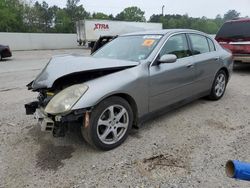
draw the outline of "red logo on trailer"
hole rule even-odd
[[[95,24],[94,30],[108,30],[109,29],[109,25],[107,24],[102,24],[96,23],[98,24]]]

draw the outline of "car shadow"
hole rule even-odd
[[[164,119],[173,117],[180,113],[190,109],[191,108],[195,107],[195,106],[209,102],[212,102],[205,98],[201,98],[196,100],[195,100],[174,108],[173,109],[169,109],[165,110],[163,108],[162,112],[160,112],[151,116],[150,117],[150,118],[145,121],[139,126],[140,128],[141,129],[148,130],[152,129],[155,122],[158,121],[163,121]]]
[[[12,58],[6,58],[8,59],[3,58],[5,59],[0,60],[0,64],[1,63],[7,62],[12,60]]]
[[[39,146],[39,149],[36,153],[36,167],[40,168],[40,169],[45,171],[50,170],[56,171],[64,166],[63,160],[72,158],[75,154],[77,156],[82,154],[99,155],[105,155],[106,152],[100,150],[93,147],[85,141],[81,134],[80,126],[72,125],[71,129],[66,133],[65,137],[57,138],[53,137],[51,134],[42,132],[41,131],[39,126],[32,126],[27,133],[29,137],[31,137],[35,144]],[[139,129],[132,129],[127,140],[123,145],[123,147],[119,147],[114,150],[122,153],[122,150],[133,142],[138,139],[143,139],[143,135],[145,135],[145,132],[149,132],[156,128],[156,122],[166,121],[166,118],[172,118],[178,114],[187,111],[195,106],[209,102],[209,101],[203,99],[199,99],[191,102],[187,104],[169,111],[162,111],[162,113],[156,115],[151,117],[146,121],[141,124]]]
[[[39,126],[34,126],[30,130],[28,134],[31,137],[36,140],[36,144],[41,146],[39,153],[43,153],[44,149],[48,147],[52,148],[53,146],[73,147],[74,151],[86,153],[102,153],[102,151],[94,148],[86,142],[82,136],[81,132],[80,125],[76,124],[72,124],[64,137],[56,138],[51,135],[52,134],[41,132],[41,131]],[[144,131],[149,132],[153,130],[158,122],[162,122],[169,118],[170,119],[177,115],[196,107],[196,106],[212,102],[204,98],[200,98],[200,99],[188,102],[188,103],[172,109],[164,110],[151,116],[145,121],[144,121],[139,125],[139,129],[133,128],[129,135],[128,140],[133,139],[131,140],[138,139],[143,139]],[[70,152],[73,148],[69,148]]]
[[[234,72],[239,73],[250,73],[250,62],[249,64],[245,64],[241,63],[243,64],[235,63],[234,66]]]

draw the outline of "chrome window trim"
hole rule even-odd
[[[209,38],[207,36],[199,34],[195,34],[197,35],[201,35],[200,36],[204,37],[207,43],[209,51],[203,53],[197,54],[196,55],[206,54],[211,52],[215,52],[214,51],[210,51],[210,47],[208,41]],[[192,42],[190,37],[189,36],[190,40],[191,46],[192,44]],[[193,34],[193,33],[192,32],[192,34]],[[216,51],[216,50],[215,49],[215,51]],[[194,56],[195,56],[195,55],[194,54]]]
[[[153,65],[153,64],[161,51],[164,46],[169,39],[170,38],[173,36],[180,34],[184,34],[188,35],[189,34],[193,34],[200,35],[211,40],[212,40],[213,44],[214,42],[212,38],[209,36],[202,33],[189,31],[182,31],[184,32],[179,32],[170,34],[165,40],[165,41],[162,45],[157,53],[150,64],[149,68],[150,67],[154,66]],[[215,51],[212,51],[215,52],[217,51],[217,49],[215,45],[214,43],[215,48]],[[187,43],[189,43],[188,39],[187,38]],[[189,57],[185,57],[181,59],[187,58]],[[193,56],[188,56],[191,57],[196,55],[191,55]],[[211,52],[207,52],[207,53],[211,53]],[[186,37],[188,37],[187,35]]]
[[[206,37],[208,41],[208,45],[210,40],[211,41],[213,46],[213,50],[211,51],[211,48],[210,51],[211,52],[212,52],[216,51],[217,51],[213,40],[207,37]],[[210,44],[209,47],[210,48]]]
[[[200,33],[186,33],[189,34],[195,34],[203,36],[212,41],[215,49],[214,51],[211,51],[204,53],[201,54],[211,53],[209,52],[214,52],[218,51],[218,49],[216,45],[215,44],[215,39],[211,38],[209,35],[205,35]],[[200,55],[199,53],[198,55]],[[191,42],[191,41],[190,40],[190,42]]]
[[[179,32],[177,33],[173,33],[168,36],[165,41],[160,48],[156,55],[153,59],[154,60],[150,63],[150,67],[154,65],[153,64],[160,53],[162,49],[166,43],[169,39],[170,38],[173,36],[181,34],[185,34],[183,35],[190,33],[188,32]],[[187,43],[188,45],[188,41],[187,39]],[[186,57],[185,57],[183,58],[188,58]],[[189,48],[189,45],[188,46]]]

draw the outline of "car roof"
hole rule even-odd
[[[189,29],[163,29],[161,30],[153,30],[138,32],[130,33],[121,35],[121,36],[125,36],[140,35],[163,35],[175,33],[184,32],[193,32],[201,34],[206,34],[200,31]]]

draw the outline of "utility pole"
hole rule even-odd
[[[162,8],[162,16],[164,16],[164,11],[165,5],[163,5]]]

